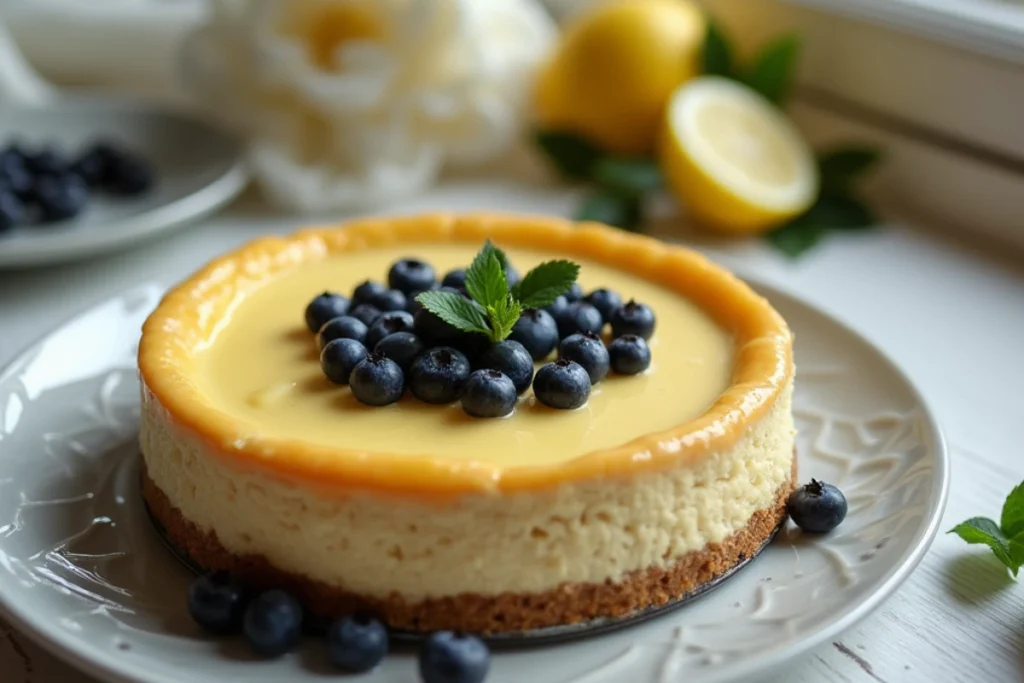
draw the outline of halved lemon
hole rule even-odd
[[[766,231],[805,211],[816,198],[818,191],[818,171],[812,151],[792,122],[776,107],[752,89],[732,80],[708,76],[692,80],[675,91],[668,104],[659,152],[660,162],[667,184],[683,203],[687,211],[699,221],[722,231],[750,234]]]

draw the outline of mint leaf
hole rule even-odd
[[[485,311],[479,304],[453,292],[433,291],[426,291],[415,297],[425,308],[461,331],[482,333],[490,335],[492,331],[485,316]]]
[[[504,298],[488,307],[488,312],[492,329],[490,335],[491,341],[497,343],[508,337],[511,332],[512,328],[523,312],[523,306],[511,294],[507,294]]]
[[[748,85],[769,100],[777,104],[783,103],[790,89],[796,64],[801,48],[801,38],[796,35],[788,35],[774,39],[761,49],[749,71],[742,80]]]
[[[580,265],[567,260],[556,260],[542,263],[528,272],[512,289],[512,296],[521,303],[523,308],[541,308],[552,303],[561,295],[568,291],[578,277]]]
[[[814,219],[808,212],[798,217],[765,235],[766,240],[779,251],[791,258],[798,257],[818,244],[826,232],[825,227]]]
[[[1024,482],[1021,482],[1008,496],[1002,509],[1000,524],[1001,530],[1005,536],[1024,544]]]
[[[831,228],[847,230],[855,230],[871,228],[878,225],[879,219],[865,202],[854,195],[849,193],[823,193],[807,213],[809,219],[825,228]]]
[[[988,546],[999,560],[1016,576],[1022,563],[1015,561],[1011,553],[1010,542],[1005,536],[995,522],[987,518],[976,517],[967,520],[953,528],[949,533],[955,533],[969,544],[983,544]]]
[[[1013,562],[1019,567],[1024,566],[1024,534],[1021,535],[1009,541],[1010,555]]]
[[[600,150],[585,138],[575,133],[564,131],[550,130],[552,131],[538,131],[535,135],[536,143],[563,177],[570,180],[581,180],[589,178],[593,166],[601,156]]]
[[[833,149],[822,153],[819,157],[818,164],[822,187],[828,190],[845,190],[857,179],[863,175],[879,162],[881,158],[881,150],[872,147],[851,145]]]
[[[717,22],[709,17],[707,21],[707,27],[701,53],[702,72],[706,75],[717,75],[729,78],[733,76],[733,51],[729,40]]]
[[[662,178],[660,170],[655,160],[646,158],[611,157],[598,160],[593,168],[593,177],[599,184],[623,194],[632,195],[641,195],[645,193],[658,190],[662,187]]]
[[[640,197],[629,195],[623,195],[609,190],[597,190],[588,195],[575,216],[576,220],[583,221],[593,221],[603,223],[636,232],[642,220],[642,206]]]
[[[466,290],[475,301],[486,309],[493,304],[505,298],[509,292],[508,283],[502,264],[503,255],[488,239],[481,250],[474,259],[466,273]]]

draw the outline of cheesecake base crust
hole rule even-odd
[[[453,630],[484,634],[524,631],[585,622],[600,618],[623,617],[643,609],[664,605],[687,595],[757,553],[785,518],[786,501],[794,486],[796,464],[794,458],[794,477],[780,488],[772,505],[754,513],[747,526],[719,543],[711,543],[699,551],[689,553],[667,568],[654,567],[630,573],[619,582],[563,584],[552,590],[538,593],[467,594],[413,601],[396,594],[384,598],[360,595],[279,569],[259,555],[238,555],[225,549],[214,532],[201,530],[183,515],[144,471],[142,475],[142,494],[154,518],[163,526],[166,536],[183,555],[208,571],[228,571],[257,588],[283,588],[299,598],[316,616],[335,617],[359,611],[375,612],[390,628],[418,632]]]

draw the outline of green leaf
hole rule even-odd
[[[1024,482],[1021,482],[1007,497],[1002,510],[1000,522],[1001,530],[1006,537],[1011,538],[1021,537],[1020,541],[1024,544]]]
[[[624,195],[606,190],[596,190],[584,198],[583,202],[575,217],[578,221],[595,221],[622,228],[631,231],[637,230],[642,220],[642,207],[641,200],[638,196]]]
[[[493,304],[502,300],[509,294],[508,282],[502,264],[503,252],[495,248],[491,241],[487,240],[472,262],[466,273],[466,290],[474,300],[486,309]]]
[[[1009,541],[1010,552],[1011,558],[1018,567],[1024,566],[1024,534],[1022,534]]]
[[[590,177],[593,166],[602,155],[601,151],[585,138],[575,133],[564,131],[553,130],[549,131],[538,131],[535,135],[536,143],[563,177],[569,180],[584,180]]]
[[[511,294],[506,294],[505,298],[487,307],[492,329],[490,335],[491,341],[497,343],[508,337],[514,325],[522,314],[523,308],[519,301],[515,300]]]
[[[490,335],[492,331],[487,322],[485,310],[478,304],[452,292],[434,291],[420,293],[416,298],[425,308],[456,328],[466,332],[476,332]]]
[[[825,228],[848,230],[868,229],[878,225],[879,220],[872,210],[864,201],[849,193],[823,193],[808,212],[811,220]]]
[[[801,48],[801,38],[796,35],[786,35],[773,40],[763,47],[755,59],[750,69],[742,80],[748,85],[769,100],[777,104],[782,104],[788,94],[793,79],[795,67]]]
[[[826,232],[825,227],[812,218],[809,211],[765,235],[766,240],[779,251],[792,258],[798,257],[818,244]]]
[[[1010,542],[1005,536],[995,522],[990,519],[982,517],[976,517],[967,520],[953,528],[949,533],[955,533],[969,544],[983,544],[988,546],[999,560],[1016,576],[1021,565],[1021,562],[1016,561],[1011,553]]]
[[[702,73],[706,75],[716,75],[729,78],[733,77],[733,51],[729,39],[716,21],[709,17],[701,54]]]
[[[818,164],[822,187],[830,191],[845,190],[850,187],[855,180],[862,176],[879,162],[881,158],[881,150],[872,147],[851,145],[829,150],[820,154]]]
[[[658,190],[662,187],[662,176],[659,168],[655,160],[647,158],[609,157],[598,160],[593,169],[593,179],[600,184],[621,194],[634,195],[639,195]]]
[[[541,308],[554,302],[558,296],[567,292],[578,277],[580,265],[567,260],[556,260],[542,263],[528,272],[512,289],[512,296],[521,303],[524,308]]]

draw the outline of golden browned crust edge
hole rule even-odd
[[[794,458],[794,477],[778,490],[774,504],[753,514],[747,526],[720,543],[711,543],[702,550],[689,553],[668,568],[652,568],[631,573],[623,581],[594,584],[564,584],[552,590],[536,594],[504,593],[497,595],[465,594],[410,602],[397,594],[384,598],[362,596],[276,568],[263,557],[255,555],[241,556],[224,549],[214,532],[203,531],[185,517],[146,474],[142,476],[142,492],[153,516],[163,527],[169,540],[196,564],[207,569],[230,571],[257,588],[280,587],[293,593],[318,616],[337,616],[363,610],[376,613],[392,628],[415,631],[458,630],[476,633],[499,633],[578,623],[598,618],[624,616],[644,608],[662,605],[688,594],[757,552],[785,518],[785,504],[795,482],[796,462]]]

